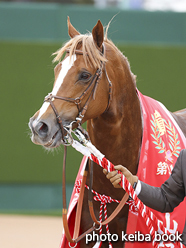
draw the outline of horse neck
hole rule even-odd
[[[121,164],[127,167],[132,173],[136,173],[137,169],[137,165],[140,146],[141,142],[142,132],[142,126],[140,105],[139,100],[137,96],[135,87],[130,70],[126,64],[127,63],[123,63],[123,70],[119,69],[116,73],[111,79],[113,84],[112,102],[109,108],[109,110],[96,118],[87,121],[87,129],[90,136],[92,143],[114,164]]]

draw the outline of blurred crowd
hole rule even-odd
[[[72,4],[89,4],[94,5],[99,8],[116,7],[122,9],[136,9],[140,10],[159,11],[169,11],[186,12],[186,0],[0,0],[0,1],[9,2],[42,2],[51,3]]]

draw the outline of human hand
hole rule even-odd
[[[113,185],[116,188],[120,188],[122,187],[118,184],[121,182],[121,174],[118,174],[117,170],[121,171],[121,173],[125,176],[132,186],[134,185],[134,183],[138,181],[138,177],[134,175],[125,167],[121,165],[116,165],[118,166],[114,166],[115,171],[109,172],[105,169],[103,169],[103,172]]]

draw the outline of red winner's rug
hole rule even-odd
[[[184,135],[179,127],[167,109],[159,102],[149,97],[142,95],[137,89],[137,93],[141,104],[143,124],[143,135],[140,158],[137,173],[139,179],[144,182],[153,186],[159,187],[164,181],[168,179],[181,150],[182,149],[186,148],[186,140]],[[185,202],[183,202],[177,207],[176,207],[172,213],[162,213],[152,210],[157,217],[164,225],[170,233],[175,233],[178,231],[182,234],[185,222]],[[68,220],[71,236],[73,233],[76,211],[76,206],[79,195],[79,188],[81,181],[85,165],[87,161],[87,157],[83,157],[72,194],[68,211]],[[135,206],[130,202],[127,230],[127,234],[135,234],[138,230],[144,236],[149,233],[146,224]],[[153,246],[152,242],[146,242],[140,240],[133,242],[129,241],[125,243],[125,248],[152,248]],[[67,248],[69,246],[64,233],[63,232],[61,241],[60,248]],[[175,247],[173,242],[161,242],[158,247],[169,247],[173,248]],[[98,243],[95,247],[100,247]],[[78,243],[76,247],[80,247]],[[181,243],[179,247],[183,247]],[[113,247],[115,246],[113,241]],[[159,230],[160,234],[161,230]]]

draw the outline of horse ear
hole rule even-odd
[[[70,21],[69,15],[67,21],[68,29],[68,33],[71,38],[74,38],[75,36],[80,34],[72,25]]]
[[[92,31],[92,34],[94,41],[98,48],[101,48],[102,42],[103,44],[104,37],[104,33],[103,26],[100,20],[99,19],[96,25],[95,25]]]

